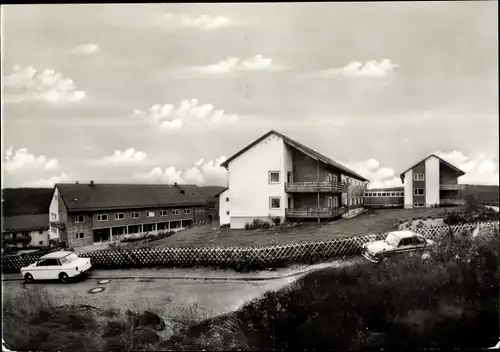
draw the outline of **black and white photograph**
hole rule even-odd
[[[480,1],[430,1],[178,3],[11,3],[1,5],[1,225],[2,351],[183,351],[500,349],[499,144],[499,74],[498,1]]]

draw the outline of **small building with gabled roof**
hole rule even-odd
[[[463,202],[463,191],[466,185],[458,184],[458,177],[465,175],[465,172],[439,157],[433,153],[407,169],[400,174],[401,179],[404,185],[404,208],[432,207],[446,205],[461,205]]]
[[[368,180],[354,171],[314,150],[278,132],[271,130],[236,153],[220,165],[228,169],[228,188],[219,195],[220,225],[230,224],[230,228],[244,228],[246,224],[255,220],[270,221],[274,218],[297,220],[330,220],[340,217],[347,212],[352,212],[363,207],[363,193]]]

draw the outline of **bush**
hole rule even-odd
[[[261,220],[262,219],[253,219],[252,223],[246,223],[245,226],[245,230],[265,229],[269,229],[271,226],[271,224],[269,222]]]
[[[225,228],[229,228],[230,226],[230,224],[224,224],[220,225],[220,227],[221,229]]]
[[[492,346],[498,342],[499,316],[498,298],[499,290],[499,259],[498,228],[492,235],[479,238],[456,236],[439,242],[424,262],[419,255],[410,255],[392,259],[379,265],[364,263],[338,269],[317,271],[298,280],[292,286],[276,292],[268,292],[265,296],[246,305],[238,311],[197,325],[184,331],[174,339],[169,340],[169,349],[232,349],[238,345],[246,345],[248,350],[352,349],[381,348],[385,349],[430,348],[480,348]],[[221,326],[232,325],[231,329],[221,333]]]

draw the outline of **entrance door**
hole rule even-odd
[[[333,199],[333,197],[329,197],[325,198],[327,199],[327,207],[328,209],[332,209],[334,204]]]

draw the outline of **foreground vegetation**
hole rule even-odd
[[[499,320],[499,257],[498,228],[474,238],[460,235],[445,237],[427,259],[414,255],[396,258],[381,265],[363,264],[338,271],[326,270],[308,275],[288,288],[267,294],[261,299],[245,306],[240,310],[228,315],[209,320],[184,330],[175,337],[161,344],[161,349],[188,350],[210,349],[219,350],[240,348],[246,350],[281,349],[349,349],[382,348],[386,349],[427,348],[474,348],[491,347],[498,342]]]

